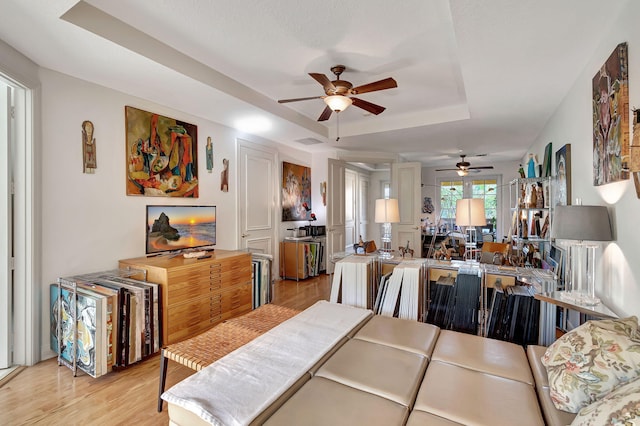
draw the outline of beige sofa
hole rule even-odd
[[[308,425],[454,425],[534,425],[571,423],[573,415],[556,410],[550,400],[545,372],[539,361],[544,347],[530,347],[527,352],[519,345],[441,329],[433,325],[375,315],[366,319],[326,356],[253,420],[250,424],[281,425],[303,424]],[[179,425],[205,424],[202,419],[186,408],[169,403],[170,422]]]

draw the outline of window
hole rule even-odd
[[[485,210],[485,214],[490,231],[494,232],[497,221],[497,179],[488,179],[480,180],[474,179],[471,184],[472,186],[472,198],[484,198]]]
[[[388,181],[383,181],[381,182],[382,194],[382,198],[387,199],[389,199],[391,194],[391,189],[390,182]]]
[[[440,202],[440,216],[441,218],[439,226],[444,226],[448,232],[449,231],[454,229],[456,213],[456,206],[457,200],[463,198],[463,180],[458,181],[442,181],[440,184],[440,191],[441,195]]]
[[[468,198],[483,198],[485,206],[485,214],[487,221],[487,230],[497,236],[496,227],[499,222],[500,208],[499,209],[500,202],[498,193],[499,183],[499,177],[478,178],[467,177],[456,180],[443,178],[439,182],[440,198],[439,196],[441,221],[439,225],[446,228],[447,232],[455,229],[456,206],[457,199]],[[482,233],[482,228],[477,230]]]

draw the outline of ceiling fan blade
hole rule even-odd
[[[392,78],[387,78],[382,80],[359,86],[351,89],[350,92],[352,94],[359,94],[376,91],[388,89],[397,87],[397,82]]]
[[[386,108],[361,99],[351,97],[354,106],[361,108],[373,114],[377,115],[383,112]]]
[[[326,106],[317,121],[324,121],[328,120],[332,113],[333,112],[329,106]]]
[[[462,170],[457,168],[452,168],[450,169],[437,169],[434,171],[455,171]]]
[[[468,167],[466,168],[470,170],[477,169],[475,170],[484,169],[492,169],[495,167],[491,166],[479,166],[475,167]]]
[[[285,103],[302,101],[314,99],[319,99],[323,97],[321,96],[313,96],[315,97],[296,98],[279,100],[276,102],[281,103]]]
[[[324,74],[318,73],[309,73],[309,75],[322,85],[325,90],[325,92],[329,91],[334,92],[336,91],[336,88],[329,78]]]

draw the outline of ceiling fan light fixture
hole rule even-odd
[[[335,112],[339,113],[345,110],[349,106],[353,103],[352,99],[346,96],[340,95],[332,95],[324,98],[324,101],[328,107]]]
[[[462,177],[465,176],[467,176],[469,172],[467,171],[469,170],[461,169],[457,171],[457,174]]]

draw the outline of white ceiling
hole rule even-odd
[[[626,0],[401,0],[315,0],[189,0],[86,0],[0,0],[0,38],[42,66],[233,127],[238,119],[261,116],[273,123],[271,128],[257,135],[312,152],[337,148],[352,151],[394,153],[426,165],[453,166],[459,153],[490,155],[470,159],[474,166],[521,158],[580,73],[601,36]],[[342,78],[358,85],[393,76],[399,88],[359,95],[362,99],[388,107],[378,117],[352,106],[340,114],[340,140],[336,142],[336,114],[323,124],[316,121],[325,106],[320,99],[278,105],[277,99],[324,95],[321,85],[306,74],[316,72],[332,76],[330,68],[338,63],[348,66]],[[306,147],[295,140],[312,137],[324,143]]]

